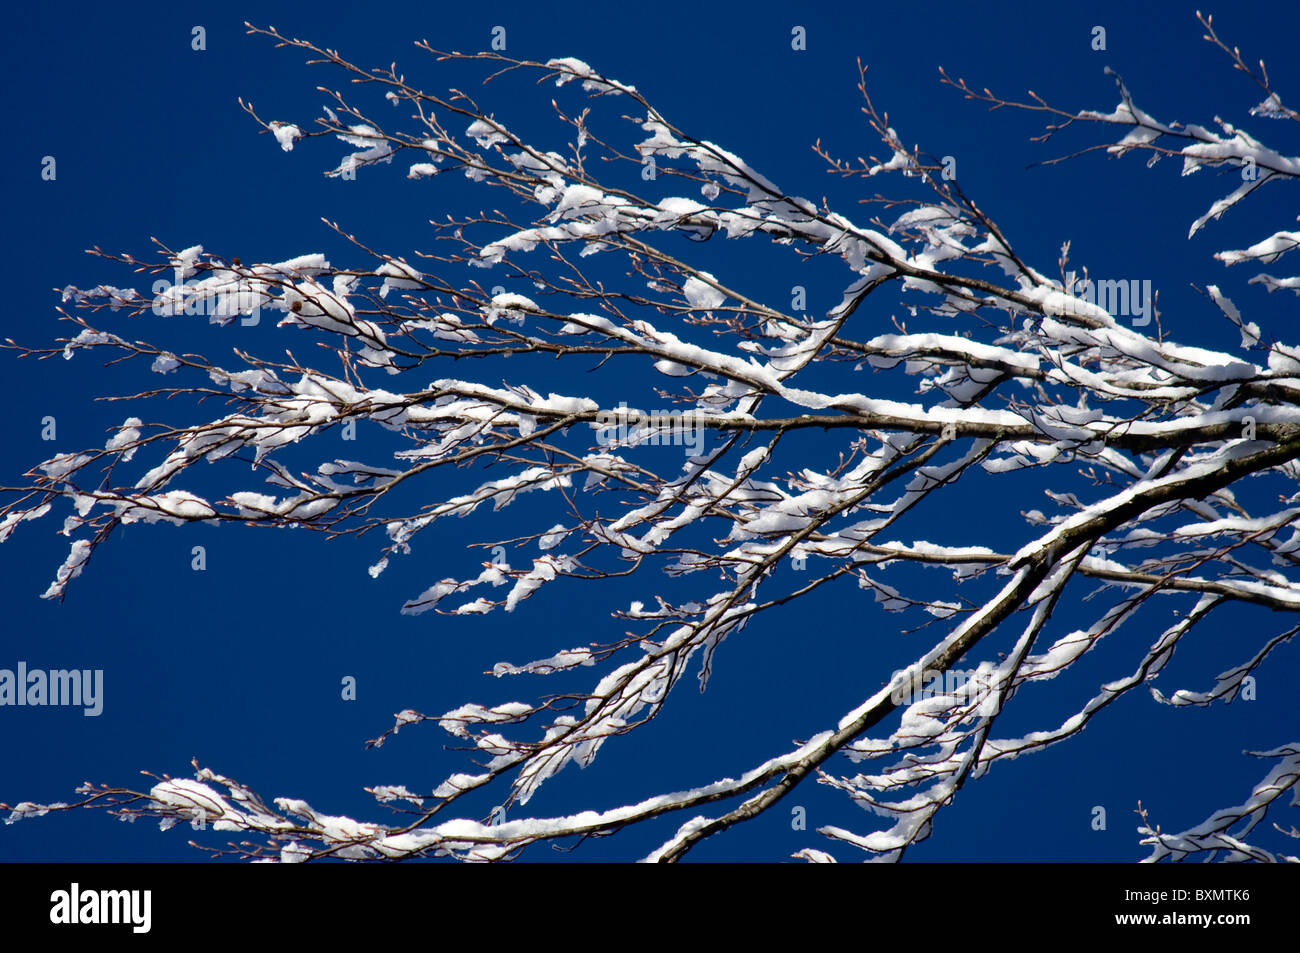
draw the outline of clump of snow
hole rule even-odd
[[[687,278],[683,287],[683,293],[693,308],[707,310],[720,307],[725,300],[725,296],[708,282],[715,282],[714,276],[706,272],[699,272],[705,281],[693,275]]]
[[[303,136],[301,129],[296,125],[276,122],[271,124],[271,131],[283,151],[287,152],[292,151],[295,140]]]

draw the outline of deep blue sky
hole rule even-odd
[[[1156,280],[1169,333],[1189,341],[1231,348],[1237,337],[1186,284],[1218,281],[1251,318],[1275,329],[1295,299],[1271,298],[1209,257],[1294,224],[1294,186],[1256,197],[1188,242],[1186,227],[1233,184],[1210,171],[1183,181],[1171,161],[1147,171],[1140,156],[1029,168],[1031,163],[1098,140],[1075,137],[1046,147],[1027,141],[1042,125],[1024,113],[988,112],[939,84],[938,68],[1017,99],[1030,87],[1058,106],[1110,110],[1118,99],[1104,66],[1120,71],[1141,106],[1161,120],[1237,122],[1282,152],[1296,154],[1295,128],[1245,115],[1261,96],[1201,34],[1190,4],[981,5],[943,2],[848,13],[845,6],[628,4],[591,8],[543,5],[340,4],[168,7],[122,12],[100,4],[19,5],[0,39],[7,85],[3,101],[4,335],[37,346],[67,332],[55,319],[55,286],[131,285],[131,272],[81,254],[89,246],[148,254],[150,236],[256,262],[320,251],[346,265],[348,253],[319,221],[323,215],[391,254],[429,246],[426,220],[454,207],[493,207],[501,195],[456,181],[407,182],[402,163],[362,171],[355,183],[325,179],[343,147],[316,141],[285,155],[238,109],[237,96],[253,101],[264,118],[309,123],[324,101],[314,87],[342,80],[242,28],[245,19],[336,48],[364,67],[398,62],[413,84],[440,91],[472,74],[447,70],[411,46],[417,38],[463,52],[487,47],[492,26],[505,25],[511,54],[540,60],[571,55],[640,90],[678,125],[737,153],[784,188],[867,218],[856,200],[888,184],[836,181],[809,147],[816,139],[844,158],[882,152],[859,112],[855,59],[869,63],[869,91],[905,141],[957,159],[960,182],[1038,269],[1052,274],[1062,240],[1097,274]],[[65,554],[60,515],[21,527],[0,550],[0,666],[104,668],[105,714],[85,719],[79,710],[0,708],[0,801],[67,800],[82,780],[149,784],[138,769],[188,776],[191,757],[270,796],[305,797],[320,811],[384,819],[362,785],[430,787],[466,762],[432,723],[403,733],[377,752],[362,749],[404,707],[436,714],[471,700],[491,704],[568,685],[499,681],[479,675],[499,659],[522,662],[623,631],[608,611],[674,588],[666,581],[561,588],[487,619],[400,616],[400,604],[446,574],[468,575],[462,541],[508,535],[485,514],[442,528],[375,581],[366,574],[380,539],[323,541],[314,535],[237,528],[134,526],[101,550],[61,605],[38,599]],[[934,835],[910,855],[914,860],[1131,860],[1141,856],[1132,810],[1140,798],[1166,830],[1181,829],[1242,798],[1270,766],[1240,754],[1296,740],[1293,681],[1300,645],[1278,650],[1255,703],[1176,711],[1135,693],[1066,745],[996,767],[940,814]],[[603,808],[743,770],[832,722],[877,687],[926,635],[898,636],[917,621],[877,612],[867,595],[844,585],[811,606],[757,623],[722,649],[708,693],[686,680],[657,723],[609,744],[589,770],[566,769],[527,806],[528,814]],[[149,385],[143,364],[105,370],[86,352],[69,363],[21,361],[0,352],[7,411],[0,419],[0,485],[55,452],[97,445],[130,411],[89,399]],[[0,828],[0,860],[198,860],[187,831],[125,826],[97,812],[49,817]],[[826,823],[866,832],[870,819],[836,793],[808,784],[770,814],[703,845],[691,858],[780,860],[803,846],[831,847],[811,829]],[[1025,539],[1016,511],[1046,505],[1038,475],[969,485],[912,526],[912,537],[1003,546]],[[849,278],[750,242],[708,247],[708,268],[774,299],[796,281],[809,285],[814,310],[832,306]],[[1278,89],[1300,99],[1299,15],[1237,3],[1215,13],[1220,34],[1252,61],[1263,56]],[[1179,655],[1162,687],[1201,689],[1284,625],[1262,613],[1209,624]],[[1052,726],[1102,682],[1128,673],[1149,637],[1136,628],[1034,699],[1005,731]],[[232,346],[270,355],[315,348],[266,317],[257,329],[183,325],[180,345],[226,361]],[[526,860],[637,857],[668,836],[683,817],[563,853],[533,847]],[[553,89],[485,91],[482,101],[514,127],[540,121]],[[317,440],[317,453],[384,461],[381,434],[353,445]],[[892,302],[856,316],[859,338],[887,330]],[[152,406],[153,419],[204,420],[192,406]],[[550,526],[544,500],[505,512]],[[122,333],[149,339],[162,319],[143,317]],[[359,701],[339,701],[339,678],[359,678]],[[190,546],[207,546],[208,571],[190,571]],[[40,441],[41,417],[57,417],[57,445]],[[808,808],[809,832],[790,831],[792,806]],[[792,25],[807,27],[809,50],[790,51]],[[1092,26],[1107,27],[1107,51],[1089,49]],[[1109,810],[1107,831],[1089,828],[1093,805]],[[57,157],[57,181],[39,179],[44,155]],[[357,100],[385,119],[393,110],[372,95]],[[205,26],[207,50],[190,49],[192,26]],[[1048,636],[1082,621],[1063,609]]]

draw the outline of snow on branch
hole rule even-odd
[[[489,671],[525,695],[534,675],[589,679],[582,693],[490,702],[458,700],[433,714],[405,708],[371,746],[436,727],[471,747],[477,766],[424,791],[387,783],[367,789],[400,818],[387,824],[325,814],[297,797],[264,802],[246,785],[197,766],[194,781],[162,777],[148,791],[85,784],[78,804],[17,804],[8,821],[87,806],[260,837],[230,851],[253,860],[510,859],[534,842],[581,839],[674,813],[679,827],[647,860],[679,860],[699,841],[762,814],[810,776],[865,808],[862,832],[827,825],[820,833],[873,858],[896,859],[933,830],[940,810],[995,763],[1066,741],[1133,687],[1176,707],[1228,701],[1289,635],[1244,634],[1243,660],[1202,691],[1161,692],[1152,684],[1188,632],[1225,607],[1300,612],[1300,351],[1247,319],[1218,284],[1207,287],[1206,313],[1239,329],[1241,347],[1220,351],[1176,342],[1160,332],[1150,290],[1067,271],[1068,243],[1049,278],[962,190],[879,114],[859,73],[867,120],[889,157],[848,163],[817,144],[833,175],[893,183],[905,212],[867,221],[786,190],[738,155],[675,124],[632,87],[573,57],[537,61],[418,48],[431,59],[554,81],[554,122],[569,138],[565,152],[532,144],[466,92],[426,93],[393,67],[371,70],[275,29],[249,28],[407,109],[394,126],[327,88],[323,117],[290,123],[247,112],[295,163],[326,149],[325,174],[390,176],[412,191],[496,188],[497,210],[434,221],[434,251],[384,252],[326,220],[351,257],[308,252],[265,264],[160,243],[148,257],[92,253],[158,279],[152,289],[66,287],[60,312],[77,332],[44,349],[8,344],[29,358],[147,360],[147,397],[189,398],[197,416],[175,425],[127,417],[101,446],[62,449],[2,492],[0,543],[57,514],[70,549],[43,596],[66,599],[112,533],[131,523],[273,526],[375,539],[374,577],[425,544],[438,521],[508,508],[503,539],[472,540],[458,575],[417,580],[400,612],[433,617],[527,612],[536,594],[632,574],[665,588],[610,612],[630,629],[573,647],[569,634],[519,661],[485,660]],[[688,673],[700,683],[782,605],[810,614],[831,593],[933,633],[900,672],[864,674],[865,697],[843,699],[841,719],[804,740],[769,739],[773,756],[734,776],[573,815],[480,820],[453,816],[467,794],[489,788],[521,809],[549,779],[658,715]],[[1248,200],[1262,183],[1300,178],[1300,164],[1237,127],[1164,124],[1143,111],[1117,76],[1120,104],[1107,113],[1012,102],[944,78],[972,100],[1046,113],[1049,137],[1072,124],[1120,127],[1121,139],[1089,148],[1183,158],[1183,170],[1240,165],[1244,181],[1193,223],[1192,234]],[[250,323],[274,313],[279,336],[323,345],[330,364],[236,353],[232,364],[127,338],[123,325],[138,317]],[[832,260],[842,277],[820,313],[770,301],[760,280],[692,264],[695,242]],[[1143,828],[1154,859],[1223,850],[1230,859],[1278,859],[1241,839],[1297,776],[1295,749],[1265,752],[1280,763],[1245,803],[1175,837]],[[1043,497],[1004,521],[1020,542],[1003,553],[982,544],[980,526],[953,510],[954,485],[999,486],[1021,470]],[[1161,634],[1108,683],[1083,690],[1059,677],[1118,631],[1146,628]],[[1050,681],[1073,711],[1057,723],[999,738],[1002,711]],[[392,452],[338,460],[322,436],[360,425],[381,434]],[[1277,231],[1220,262],[1273,264],[1296,247],[1296,232]],[[1076,598],[1092,621],[1053,632],[1052,609]],[[1253,116],[1295,119],[1260,69],[1266,99]],[[915,540],[907,516],[933,512],[944,538]],[[526,369],[515,355],[552,358],[559,375]],[[1257,275],[1250,281],[1300,291],[1300,280]],[[894,304],[909,310],[910,327],[882,316]],[[200,461],[233,480],[217,492]],[[817,863],[836,859],[811,846],[795,855]],[[876,762],[845,776],[833,764]]]

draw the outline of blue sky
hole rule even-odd
[[[1190,4],[924,4],[846,14],[844,5],[640,6],[465,5],[321,3],[116,11],[102,5],[18,6],[0,42],[8,77],[4,119],[4,336],[40,346],[67,332],[55,319],[56,286],[130,285],[130,270],[83,255],[87,247],[147,254],[150,238],[261,262],[324,250],[337,265],[350,256],[321,215],[393,255],[428,246],[428,218],[501,200],[464,181],[410,182],[397,165],[363,170],[354,183],[325,178],[344,148],[312,141],[285,155],[236,105],[241,95],[265,117],[308,124],[324,101],[314,88],[340,79],[243,30],[244,19],[332,47],[364,67],[397,62],[414,84],[441,91],[476,74],[436,64],[412,42],[465,51],[487,48],[493,26],[506,26],[509,54],[533,59],[573,56],[638,89],[677,125],[733,151],[786,189],[866,218],[857,201],[884,185],[832,178],[810,147],[817,140],[845,159],[882,151],[859,111],[856,58],[867,62],[869,91],[906,143],[957,158],[959,181],[1039,270],[1052,274],[1062,241],[1096,274],[1154,280],[1169,333],[1185,342],[1232,348],[1236,335],[1187,284],[1220,281],[1250,318],[1276,330],[1294,303],[1265,293],[1210,258],[1295,222],[1285,184],[1187,240],[1187,225],[1229,188],[1210,172],[1183,181],[1170,161],[1145,170],[1141,156],[1109,161],[1096,154],[1047,168],[1032,163],[1101,140],[1076,136],[1041,146],[1035,116],[987,110],[940,85],[937,68],[1016,99],[1030,87],[1056,106],[1110,110],[1118,99],[1105,65],[1120,72],[1142,107],[1162,120],[1238,122],[1276,148],[1295,155],[1294,132],[1245,114],[1262,97],[1201,34]],[[0,801],[65,801],[82,780],[140,785],[139,769],[187,776],[191,757],[270,796],[304,797],[321,811],[384,819],[363,785],[430,787],[467,763],[433,724],[408,730],[377,751],[362,748],[405,707],[436,714],[468,701],[496,703],[530,691],[480,674],[502,659],[521,662],[623,631],[609,611],[677,585],[665,579],[558,588],[508,614],[468,619],[399,615],[401,602],[469,563],[463,542],[506,534],[485,512],[443,529],[375,580],[366,574],[381,541],[224,526],[132,526],[102,549],[61,605],[38,599],[67,551],[56,518],[25,526],[0,548],[0,666],[104,669],[105,712],[93,719],[74,709],[0,709]],[[1256,700],[1202,710],[1170,709],[1134,692],[1068,744],[996,767],[949,806],[911,860],[1132,860],[1141,856],[1132,810],[1140,798],[1165,829],[1182,829],[1243,798],[1269,767],[1240,753],[1296,740],[1293,674],[1300,644],[1278,650]],[[604,808],[744,770],[835,720],[905,662],[928,634],[899,635],[904,624],[848,585],[756,624],[725,646],[706,694],[687,679],[656,723],[610,744],[588,770],[567,769],[527,806],[530,814]],[[0,485],[57,451],[98,444],[127,411],[89,398],[146,387],[143,365],[103,368],[89,355],[39,363],[0,352],[9,412],[0,417]],[[0,827],[0,860],[201,860],[183,832],[81,811]],[[826,823],[862,831],[869,819],[840,795],[810,783],[767,815],[700,846],[693,860],[782,860],[801,847],[827,847],[811,829]],[[915,537],[1012,546],[1025,530],[1003,515],[1043,504],[1041,475],[963,485],[915,524]],[[708,268],[774,299],[805,283],[815,310],[836,304],[845,282],[835,270],[752,244],[715,242],[700,250]],[[1282,95],[1300,90],[1299,14],[1237,5],[1214,13],[1219,33],[1251,60],[1264,58]],[[270,355],[290,346],[306,360],[313,344],[267,320],[250,329],[141,317],[121,333],[227,358],[232,346]],[[1200,688],[1284,625],[1260,612],[1208,626],[1169,668],[1172,687]],[[1022,705],[1020,728],[1051,726],[1102,682],[1128,672],[1142,646],[1132,633]],[[564,852],[532,847],[525,860],[637,858],[671,834],[678,817]],[[552,89],[503,84],[481,100],[513,127],[542,126]],[[316,452],[384,460],[385,437],[363,432],[356,447],[325,436]],[[197,423],[200,409],[153,401],[152,418]],[[864,335],[889,326],[893,300],[857,315]],[[791,831],[789,807],[807,808],[809,832]],[[358,700],[339,700],[341,676],[358,678]],[[544,500],[514,512],[547,526]],[[208,570],[190,570],[191,546],[206,546]],[[807,28],[808,50],[790,50],[791,26]],[[40,440],[44,416],[58,421],[55,446]],[[41,157],[57,158],[57,180],[40,180]],[[1107,50],[1089,48],[1094,25],[1106,27]],[[632,396],[650,385],[646,376],[617,383]],[[206,28],[206,50],[190,49],[193,26]],[[1090,827],[1095,805],[1108,810],[1106,831]],[[367,110],[387,117],[377,96],[357,96]],[[518,362],[511,373],[555,373]]]

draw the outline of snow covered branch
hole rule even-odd
[[[339,141],[347,150],[327,176],[405,175],[410,189],[499,187],[507,208],[433,222],[436,251],[381,251],[327,220],[353,259],[285,248],[285,260],[262,263],[160,243],[147,257],[92,253],[160,279],[152,289],[66,287],[60,312],[78,331],[52,347],[8,346],[33,359],[146,359],[155,382],[130,398],[224,401],[225,411],[170,425],[126,416],[103,445],[63,451],[32,468],[21,485],[0,488],[0,540],[59,513],[70,550],[43,597],[62,600],[112,532],[132,523],[270,525],[377,539],[373,577],[426,542],[438,521],[514,505],[506,536],[474,547],[512,546],[523,561],[468,559],[460,577],[422,580],[400,610],[408,615],[515,612],[547,585],[593,587],[612,577],[649,573],[665,594],[612,609],[634,631],[538,647],[535,661],[494,661],[495,676],[590,675],[588,691],[521,701],[466,702],[439,714],[404,709],[372,745],[429,720],[486,760],[426,791],[391,785],[366,789],[405,816],[388,824],[324,814],[296,797],[265,802],[244,784],[200,767],[194,782],[162,776],[149,790],[83,785],[78,804],[18,804],[8,820],[88,806],[259,837],[229,849],[252,860],[510,859],[534,842],[584,839],[675,813],[679,826],[647,859],[676,861],[702,840],[762,814],[811,776],[867,809],[865,833],[823,826],[828,840],[891,860],[931,833],[937,812],[996,762],[1067,740],[1132,687],[1174,706],[1226,702],[1295,628],[1247,637],[1242,663],[1205,691],[1159,692],[1152,684],[1183,638],[1225,606],[1300,612],[1300,352],[1246,319],[1218,285],[1207,285],[1205,312],[1240,329],[1241,347],[1218,352],[1147,332],[1157,313],[1150,289],[1090,280],[1070,269],[1067,243],[1050,278],[933,161],[903,145],[861,86],[868,123],[892,157],[852,166],[818,144],[832,174],[895,182],[904,213],[863,221],[785,190],[738,156],[677,126],[636,90],[571,57],[540,62],[419,47],[432,60],[555,82],[554,123],[568,138],[565,152],[533,145],[465,92],[426,93],[393,67],[371,70],[275,29],[251,28],[402,110],[392,125],[328,88],[323,119],[285,123],[247,112],[293,160]],[[705,686],[724,644],[785,606],[810,614],[831,594],[922,621],[937,632],[903,671],[865,675],[866,697],[844,698],[841,718],[807,740],[770,739],[771,756],[736,776],[567,816],[481,820],[452,816],[470,792],[500,789],[500,806],[523,808],[548,779],[658,715],[688,672]],[[1044,112],[1057,124],[1124,128],[1110,155],[1182,156],[1185,170],[1236,164],[1257,172],[1192,224],[1193,235],[1269,182],[1300,178],[1300,163],[1221,120],[1220,130],[1155,121],[1117,79],[1122,103],[1108,114],[1013,102],[945,80],[977,101]],[[253,322],[267,312],[292,337],[324,343],[335,368],[238,352],[234,366],[125,337],[122,324],[138,316]],[[1011,699],[1059,676],[1122,626],[1161,633],[1112,680],[1078,694],[1063,722],[1008,738],[994,730]],[[836,301],[819,316],[779,300],[752,274],[716,275],[692,263],[696,242],[747,241],[757,254],[828,257],[843,271]],[[1227,831],[1247,817],[1252,828],[1297,775],[1294,745],[1246,803],[1175,837],[1143,829],[1154,860],[1222,849],[1231,858],[1278,859]],[[953,516],[954,485],[1008,480],[1025,470],[1053,506],[1005,515],[1022,540],[1013,552],[983,546],[980,526]],[[364,426],[394,448],[369,460],[336,459],[323,448],[305,473],[301,462],[330,432]],[[1300,245],[1296,232],[1279,231],[1246,249],[1219,252],[1222,264],[1271,264]],[[906,520],[917,509],[947,515],[945,539],[915,540]],[[1250,74],[1267,93],[1254,115],[1295,120],[1261,69]],[[1053,633],[1052,611],[1075,599],[1094,621]],[[965,664],[971,677],[940,692],[915,690]],[[883,760],[874,773],[832,774],[832,764]],[[1300,279],[1257,275],[1249,281],[1300,293]],[[881,308],[908,308],[911,325],[886,325]],[[944,569],[944,581],[925,587],[917,567]],[[551,357],[558,373],[507,358]]]

